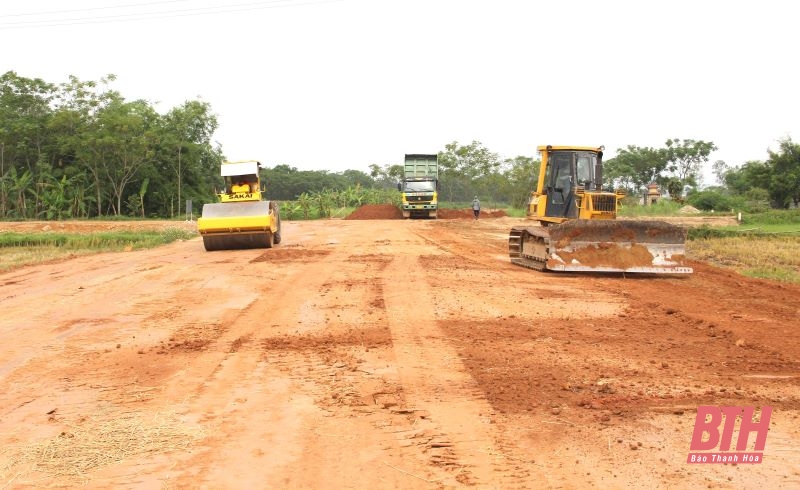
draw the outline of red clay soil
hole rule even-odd
[[[362,206],[343,219],[350,220],[387,219],[403,219],[402,212],[397,206],[389,204],[372,204]],[[473,219],[473,213],[471,209],[447,209],[439,208],[438,213],[438,219]],[[494,210],[492,211],[481,211],[480,218],[496,218],[508,216],[504,210]]]
[[[444,209],[440,208],[438,211],[438,218],[443,219],[473,219],[473,213],[472,209]],[[508,216],[504,210],[495,210],[491,211],[480,211],[480,218],[498,218]]]
[[[205,252],[200,236],[152,249],[77,257],[0,272],[0,488],[292,488],[396,488],[406,490],[709,488],[800,489],[800,286],[756,279],[687,258],[694,274],[671,276],[538,272],[509,263],[508,229],[528,225],[523,217],[473,220],[304,220],[283,222],[282,242],[274,248]],[[688,464],[687,460],[699,406],[772,408],[761,464]],[[112,222],[0,222],[0,231],[54,230],[105,231]],[[146,222],[123,222],[133,230],[145,229]],[[150,222],[158,230],[181,222]],[[747,450],[757,444],[751,431]]]
[[[350,220],[360,220],[383,219],[403,219],[402,212],[397,206],[390,204],[371,204],[369,205],[365,205],[358,208],[343,219]]]

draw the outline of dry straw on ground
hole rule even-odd
[[[63,431],[56,436],[42,441],[5,448],[7,463],[0,473],[3,481],[21,483],[28,477],[45,480],[53,478],[76,480],[89,478],[89,472],[131,459],[150,457],[170,452],[187,450],[192,443],[203,437],[202,428],[190,425],[180,420],[176,415],[160,413],[146,419],[135,413],[120,414],[106,414],[100,417],[82,418],[77,424],[67,424]]]

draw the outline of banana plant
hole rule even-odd
[[[9,204],[8,200],[9,190],[9,181],[7,174],[0,175],[0,218],[7,218],[9,211]]]
[[[17,171],[17,168],[13,167],[8,170],[8,176],[10,184],[9,193],[15,196],[14,208],[11,212],[12,217],[19,218],[28,218],[28,200],[27,195],[31,190],[31,185],[33,181],[33,177],[29,170],[25,170],[21,173]]]
[[[302,209],[301,205],[296,201],[283,201],[283,209],[286,214],[288,219],[291,220],[298,216]]]
[[[144,198],[146,193],[149,182],[149,178],[145,177],[142,182],[138,193],[140,202],[141,210],[141,215],[143,219],[145,217]]]
[[[61,179],[56,179],[49,174],[46,181],[39,182],[36,187],[38,200],[41,206],[36,215],[42,216],[46,219],[61,219],[70,217],[69,200],[68,194],[71,183],[65,174]]]
[[[331,210],[333,198],[333,193],[327,189],[323,189],[325,190],[315,192],[312,196],[315,205],[316,205],[319,217],[322,218],[329,218],[331,215]]]
[[[313,201],[312,197],[308,193],[304,192],[298,197],[297,202],[301,209],[305,220],[308,220]]]

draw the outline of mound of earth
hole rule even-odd
[[[350,220],[387,219],[403,219],[402,212],[397,206],[389,204],[372,204],[359,207],[343,219]],[[449,209],[439,208],[438,213],[438,219],[473,219],[473,211],[470,209]],[[496,218],[508,216],[504,210],[494,210],[492,211],[481,211],[480,218]]]
[[[444,209],[440,208],[438,211],[438,218],[443,219],[473,219],[473,213],[472,209]],[[482,210],[480,214],[480,218],[498,218],[507,216],[507,213],[503,210],[484,211]]]
[[[402,219],[402,211],[397,206],[390,204],[371,204],[362,206],[353,211],[350,215],[347,216],[343,219],[350,220],[388,219]]]

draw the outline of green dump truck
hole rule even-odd
[[[398,189],[401,193],[401,207],[404,218],[436,218],[438,209],[438,192],[439,188],[438,171],[438,154],[406,154],[404,162],[404,179],[398,185]]]

